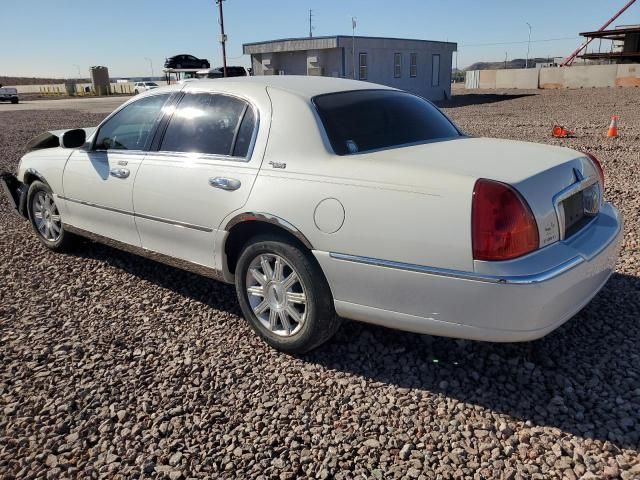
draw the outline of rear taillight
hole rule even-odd
[[[472,239],[473,257],[477,260],[509,260],[526,254],[539,248],[539,237],[537,223],[527,203],[517,191],[506,184],[486,179],[478,179],[474,187],[472,205]]]
[[[584,152],[585,154],[590,160],[598,172],[600,181],[601,189],[601,191],[604,191],[604,188],[605,180],[603,168],[601,164],[597,158],[594,155],[587,152]]]

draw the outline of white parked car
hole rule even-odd
[[[159,87],[158,83],[146,81],[148,82],[136,82],[134,85],[134,92],[136,95],[140,93],[154,89],[159,88]]]
[[[524,341],[539,338],[560,326],[588,303],[610,277],[619,253],[622,221],[615,207],[603,201],[604,177],[600,164],[592,155],[554,146],[466,136],[430,102],[405,92],[365,82],[316,77],[275,76],[206,80],[156,89],[128,101],[95,128],[48,132],[33,140],[15,175],[4,175],[4,184],[19,212],[28,217],[39,240],[52,251],[68,247],[74,235],[81,235],[234,284],[239,302],[248,324],[269,344],[287,352],[305,352],[329,339],[346,318],[414,332],[488,341]]]

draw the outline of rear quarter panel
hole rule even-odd
[[[316,250],[357,255],[451,269],[472,270],[470,226],[471,197],[474,178],[416,167],[412,170],[394,168],[394,164],[383,159],[372,161],[366,156],[357,155],[338,157],[333,154],[315,113],[308,100],[282,91],[269,89],[273,105],[270,136],[261,169],[244,210],[275,215],[295,226],[307,237]],[[336,198],[344,207],[344,222],[336,233],[325,233],[316,224],[315,212],[321,200]]]

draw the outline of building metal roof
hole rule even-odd
[[[343,40],[351,42],[352,38],[356,40],[377,40],[393,42],[415,42],[424,44],[425,46],[429,44],[438,44],[450,46],[453,50],[457,50],[457,43],[431,40],[388,37],[353,36],[341,35],[333,36],[305,37],[287,38],[248,43],[243,44],[243,53],[246,54],[281,52],[301,50],[312,50],[321,49],[338,48]]]

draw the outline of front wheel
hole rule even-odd
[[[324,275],[309,253],[285,239],[272,236],[258,237],[246,247],[238,260],[235,285],[240,305],[245,318],[256,333],[272,347],[287,353],[305,353],[327,341],[339,328],[341,321],[335,312],[331,292]]]
[[[55,251],[62,251],[68,248],[71,244],[73,240],[73,235],[65,231],[59,210],[55,202],[53,194],[49,186],[40,181],[34,181],[29,188],[27,196],[28,213],[30,222],[35,233],[38,239],[48,248]]]

